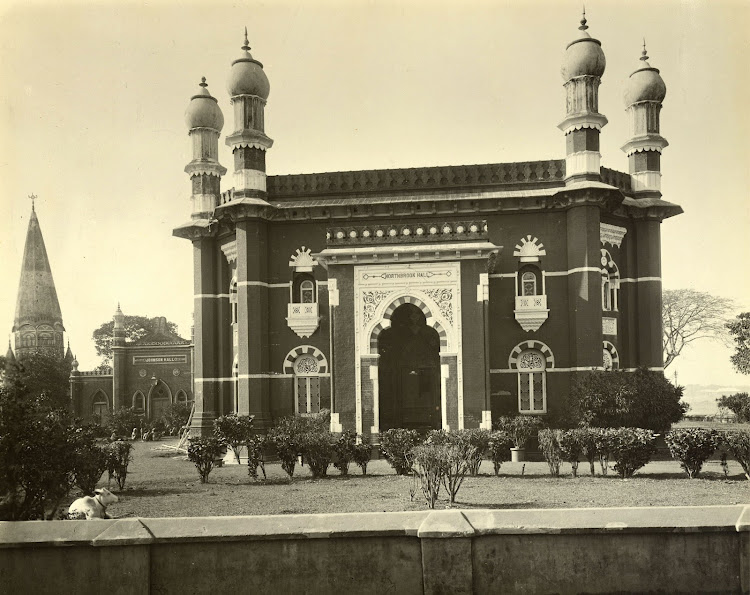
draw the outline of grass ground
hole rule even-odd
[[[368,475],[363,477],[358,467],[351,465],[349,476],[343,477],[331,466],[329,478],[312,480],[307,466],[297,467],[293,481],[289,481],[278,462],[266,464],[268,481],[253,481],[248,475],[246,465],[228,465],[213,470],[207,484],[201,484],[194,465],[172,450],[155,450],[162,444],[176,445],[176,439],[167,439],[162,442],[135,442],[134,459],[130,466],[124,491],[118,493],[121,500],[108,509],[112,516],[172,517],[424,510],[426,506],[420,492],[410,499],[411,478],[396,475],[385,460],[373,460],[368,467]],[[739,464],[730,460],[726,478],[718,461],[708,461],[699,478],[690,480],[675,461],[659,461],[650,463],[629,480],[621,480],[611,471],[607,477],[599,475],[591,478],[587,461],[581,464],[578,478],[572,478],[570,465],[564,464],[561,478],[550,478],[546,462],[504,463],[498,478],[494,476],[491,463],[484,460],[478,477],[467,477],[459,492],[454,508],[555,508],[677,506],[750,503],[750,481],[746,480]],[[438,508],[446,508],[445,495],[442,491]],[[106,473],[99,486],[106,486]]]

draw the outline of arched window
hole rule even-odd
[[[533,296],[537,295],[537,282],[536,275],[532,272],[528,271],[522,274],[522,279],[521,288],[522,296]]]
[[[22,336],[22,346],[26,348],[30,347],[34,347],[36,342],[36,337],[33,333],[29,333]]]
[[[184,390],[179,390],[176,395],[176,402],[179,403],[186,404],[188,403],[188,399],[187,395]]]
[[[239,359],[238,355],[235,355],[232,368],[232,383],[233,387],[234,407],[234,412],[239,412]]]
[[[619,368],[619,355],[615,346],[610,341],[603,341],[603,367],[605,371],[615,370]]]
[[[316,413],[320,411],[320,380],[318,375],[320,371],[319,362],[313,355],[307,354],[303,354],[296,359],[294,364],[295,382],[295,413],[300,414],[305,414]]]
[[[543,354],[535,349],[528,349],[519,354],[517,366],[518,378],[519,412],[524,413],[546,413],[546,360]]]
[[[308,280],[304,280],[300,285],[300,294],[299,299],[300,303],[314,303],[314,285],[312,281]]]
[[[136,392],[133,396],[132,402],[132,406],[136,413],[140,415],[145,415],[145,406],[146,402],[144,394],[140,391],[136,391]]]
[[[237,278],[233,277],[231,281],[229,291],[229,295],[231,314],[231,324],[233,325],[237,324],[238,320],[238,289]]]
[[[602,309],[605,311],[618,311],[619,307],[618,300],[620,277],[619,270],[616,264],[607,250],[601,249],[602,281]]]

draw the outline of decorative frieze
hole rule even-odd
[[[604,223],[600,223],[600,240],[602,244],[610,244],[619,248],[621,245],[623,239],[627,232],[626,228]]]
[[[488,234],[487,222],[483,220],[467,221],[437,223],[377,224],[378,225],[336,227],[327,229],[326,237],[328,245],[365,245],[395,243],[413,243],[459,241],[467,241],[479,239],[486,239]]]

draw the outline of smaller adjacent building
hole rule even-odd
[[[126,341],[124,331],[124,315],[118,305],[114,318],[113,357],[113,367],[102,371],[78,371],[78,361],[73,360],[70,380],[72,401],[75,415],[86,419],[96,415],[105,418],[110,411],[131,406],[147,420],[158,419],[170,403],[181,402],[191,406],[193,401],[192,382],[192,343],[169,331],[166,318],[158,316],[156,326],[150,334],[136,341]]]

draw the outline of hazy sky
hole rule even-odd
[[[166,315],[189,337],[193,299],[191,243],[171,236],[172,228],[190,218],[190,184],[183,169],[191,157],[183,112],[203,75],[225,114],[225,133],[232,117],[225,83],[232,60],[239,56],[244,26],[248,27],[253,56],[264,64],[272,88],[266,110],[266,133],[276,141],[267,156],[268,174],[505,162],[565,157],[564,137],[557,127],[566,106],[559,69],[566,44],[576,37],[582,2],[479,1],[244,2],[231,5],[149,2],[148,7],[119,3],[16,3],[0,5],[0,202],[3,214],[0,230],[0,329],[10,334],[32,192],[38,195],[37,209],[70,342],[84,370],[97,364],[90,333],[111,317],[119,300],[125,314]],[[750,252],[750,85],[748,74],[750,1],[623,2],[587,0],[588,32],[601,41],[608,62],[600,91],[600,111],[610,119],[601,136],[602,164],[626,172],[628,160],[619,148],[629,139],[622,95],[626,78],[637,66],[644,35],[652,65],[660,69],[668,89],[660,122],[669,144],[662,157],[664,199],[680,204],[686,213],[662,224],[664,287],[688,287],[737,300],[739,310],[750,310],[747,256]],[[749,383],[730,369],[729,350],[709,343],[686,352],[667,372],[683,383]],[[219,159],[231,172],[233,165],[222,135]]]

